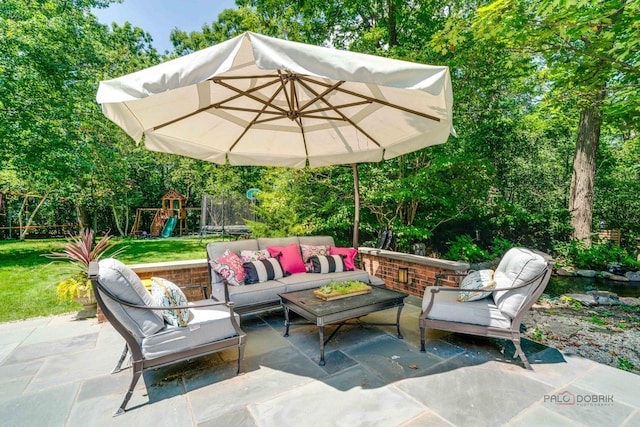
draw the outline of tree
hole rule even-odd
[[[626,0],[608,0],[595,2],[583,0],[557,2],[549,0],[534,2],[523,0],[497,0],[480,9],[473,28],[485,36],[486,41],[495,40],[506,41],[511,49],[528,52],[546,75],[550,85],[545,97],[565,102],[568,98],[580,109],[569,201],[574,237],[590,243],[597,156],[603,122],[608,122],[620,129],[636,129],[640,115],[635,107],[639,100],[636,88],[640,77],[640,28],[636,25],[640,3]]]
[[[21,0],[6,0],[0,7],[0,161],[1,167],[14,169],[32,192],[71,199],[75,203],[80,221],[95,228],[99,210],[112,204],[111,200],[121,187],[118,180],[123,177],[117,170],[124,162],[111,157],[121,142],[127,141],[121,131],[104,117],[95,101],[95,94],[99,79],[146,67],[158,61],[158,54],[150,47],[151,37],[141,30],[130,25],[108,27],[100,24],[90,12],[90,8],[107,6],[111,1],[91,0],[47,0],[36,2]]]

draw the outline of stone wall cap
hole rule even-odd
[[[409,254],[398,252],[375,248],[365,247],[359,247],[358,250],[362,253],[412,263],[451,270],[457,271],[468,270],[470,266],[469,263],[457,261],[453,261],[434,258],[419,255]]]
[[[191,260],[173,261],[149,263],[132,264],[128,266],[137,273],[159,271],[166,271],[169,266],[171,270],[177,270],[195,268],[207,266],[207,259],[201,259],[199,260]]]

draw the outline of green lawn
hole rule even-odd
[[[57,301],[55,285],[69,275],[69,265],[63,261],[53,261],[41,255],[59,250],[65,241],[64,239],[48,240],[0,241],[0,322],[71,312],[81,309],[79,304]],[[114,249],[125,247],[124,251],[116,257],[127,264],[179,260],[202,259],[206,258],[205,246],[207,242],[217,240],[217,238],[200,239],[195,238],[144,239],[122,238],[113,238],[117,244]]]

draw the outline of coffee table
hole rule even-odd
[[[313,324],[318,326],[320,345],[320,360],[319,365],[325,366],[324,347],[338,331],[347,320],[360,317],[375,312],[396,307],[398,307],[396,323],[366,323],[371,325],[396,326],[398,339],[403,339],[400,330],[400,317],[407,294],[379,287],[373,286],[370,293],[328,301],[322,300],[313,294],[314,289],[279,294],[284,309],[286,330],[284,336],[289,337],[289,328],[291,324],[289,314],[290,310],[298,314]],[[337,323],[339,325],[328,338],[324,340],[324,326]]]

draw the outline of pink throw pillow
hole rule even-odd
[[[268,246],[267,249],[272,257],[278,258],[279,261],[283,269],[286,274],[303,273],[307,271],[303,261],[297,244],[294,243],[290,245],[282,247]]]
[[[355,257],[359,251],[353,248],[340,248],[331,246],[329,253],[331,255],[343,255],[345,264],[346,270],[351,271],[355,270]]]
[[[217,258],[212,262],[214,271],[221,275],[230,285],[237,286],[243,285],[246,273],[242,261],[238,255],[228,249],[224,252],[222,257]]]

